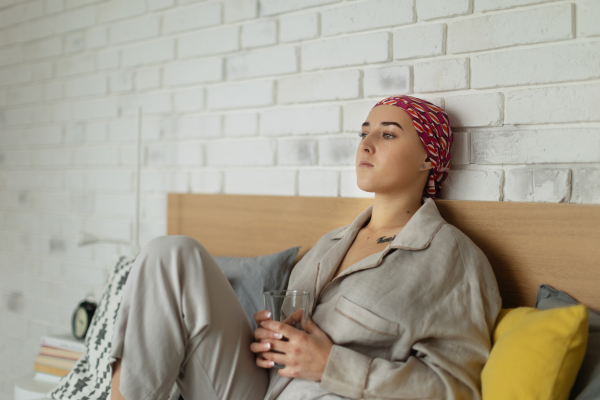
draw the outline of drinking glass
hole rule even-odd
[[[306,291],[292,290],[278,290],[274,291],[267,291],[263,293],[264,303],[265,309],[271,312],[271,320],[283,322],[300,330],[306,331],[308,317],[308,313],[310,301],[310,292]],[[284,368],[286,365],[275,363],[273,368]],[[287,341],[288,339],[284,337],[281,340]],[[273,350],[273,352],[278,352]]]

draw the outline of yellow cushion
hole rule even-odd
[[[588,310],[583,304],[568,307],[544,310],[539,310],[529,307],[520,307],[512,309],[502,309],[497,319],[493,335],[493,345],[489,358],[482,371],[482,390],[483,400],[567,400],[585,353],[588,334]]]

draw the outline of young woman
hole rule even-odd
[[[112,399],[165,399],[175,380],[185,399],[233,399],[286,400],[378,398],[391,399],[480,399],[480,374],[491,348],[490,337],[501,303],[496,280],[486,256],[466,235],[442,219],[434,203],[449,168],[452,134],[448,117],[442,109],[426,101],[409,96],[393,96],[376,103],[363,124],[356,159],[357,185],[363,190],[375,193],[374,202],[349,225],[334,230],[323,236],[292,270],[288,288],[308,291],[312,293],[311,316],[306,333],[270,319],[267,310],[254,315],[259,326],[253,334],[234,293],[209,253],[194,239],[184,236],[161,236],[148,243],[137,258],[124,289],[123,300],[115,325],[111,353],[113,358]],[[272,369],[274,362],[287,365],[282,369]]]

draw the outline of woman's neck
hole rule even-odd
[[[382,194],[376,194],[374,198],[372,213],[368,226],[371,230],[375,231],[403,227],[411,218],[421,206],[421,197],[409,196],[388,195]]]

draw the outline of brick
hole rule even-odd
[[[0,15],[0,29],[36,18],[43,16],[43,3],[40,1],[35,1],[14,5],[16,6],[5,8]]]
[[[466,57],[456,59],[448,59],[437,61],[418,63],[414,64],[414,92],[424,92],[443,91],[465,89],[469,89],[469,61]]]
[[[179,119],[180,123],[180,128],[179,132],[182,137],[191,138],[221,137],[221,117],[214,115],[205,115],[207,116],[189,117],[183,117]],[[167,136],[163,130],[163,136]]]
[[[93,190],[127,191],[133,190],[133,173],[124,171],[85,171],[84,186],[83,188]],[[145,171],[142,177],[147,173],[150,173]]]
[[[80,6],[84,5],[94,4],[106,1],[104,0],[65,0],[66,4],[66,8],[70,9],[71,8],[82,7]]]
[[[571,191],[571,173],[570,169],[554,169],[538,168],[533,171],[534,202],[568,203],[569,202]]]
[[[62,184],[62,178],[60,173],[52,171],[7,171],[5,174],[7,188],[37,188],[54,189],[61,188]]]
[[[107,141],[107,124],[103,123],[99,123],[95,124],[90,124],[86,125],[85,130],[85,141],[90,143],[105,142]]]
[[[184,112],[202,110],[204,107],[204,88],[197,88],[190,90],[176,92],[174,96],[175,108],[178,111]]]
[[[298,196],[339,197],[339,190],[340,172],[332,170],[308,170],[300,170],[298,176]]]
[[[97,57],[96,61],[97,69],[100,70],[114,69],[119,67],[120,63],[119,50],[108,50],[101,52],[97,53]]]
[[[416,8],[418,20],[430,20],[440,18],[452,17],[469,14],[473,13],[472,5],[470,0],[456,0],[452,1],[442,0],[416,0]]]
[[[21,24],[12,29],[7,31],[7,33],[13,43],[21,43],[49,37],[55,33],[56,18],[44,18]]]
[[[343,107],[343,132],[356,132],[357,135],[361,129],[362,123],[365,121],[369,113],[373,107],[377,102],[369,100],[367,101],[361,100],[361,101],[349,103],[345,103]]]
[[[584,42],[520,50],[515,50],[471,56],[471,80],[473,88],[504,87],[518,85],[526,85],[586,80],[600,77],[600,69],[592,67],[600,62],[600,42]]]
[[[225,136],[237,137],[242,136],[254,136],[258,134],[258,115],[255,113],[237,113],[235,114],[226,114],[224,117],[224,130]]]
[[[108,98],[104,99],[73,103],[71,109],[71,115],[75,116],[79,119],[82,120],[98,118],[115,118],[118,114],[118,107],[115,99]]]
[[[263,16],[279,14],[286,12],[294,11],[310,7],[338,2],[341,0],[288,0],[284,1],[278,0],[260,0],[260,14]]]
[[[47,62],[41,62],[35,63],[32,67],[32,80],[48,80],[53,78],[53,63],[49,61]]]
[[[337,7],[324,9],[321,14],[322,16],[322,32],[324,36],[328,36],[391,26],[396,26],[411,23],[415,21],[415,15],[412,0],[369,0],[369,1],[358,3],[353,3]]]
[[[167,192],[189,192],[189,176],[188,172],[150,171],[144,171],[141,177],[141,182],[140,186],[142,191],[147,192],[158,192],[162,193]]]
[[[122,72],[111,75],[110,80],[110,92],[124,92],[133,90],[133,72]]]
[[[292,170],[266,169],[251,169],[245,168],[241,170],[229,170],[225,171],[224,193],[229,194],[271,195],[287,195],[291,196],[296,195],[296,171]]]
[[[506,180],[505,184],[504,201],[533,202],[534,197],[533,176],[533,170],[529,168],[515,168],[513,169],[508,169],[505,173]]]
[[[95,27],[90,29],[86,31],[85,36],[85,40],[86,48],[91,49],[95,49],[107,45],[108,41],[108,28],[105,26],[101,26],[99,27]]]
[[[241,43],[243,48],[253,48],[275,44],[277,40],[277,24],[276,20],[262,20],[255,22],[249,23],[242,25],[241,36]]]
[[[297,72],[298,68],[297,55],[296,47],[276,47],[248,52],[228,57],[226,62],[227,78],[232,80],[271,75],[277,75]]]
[[[130,142],[134,142],[137,134],[137,128],[135,119],[130,119],[126,120],[122,120],[112,121],[109,125],[108,132],[109,130],[109,141],[121,142],[125,141]]]
[[[445,54],[446,30],[446,24],[430,24],[412,27],[396,29],[393,30],[393,59],[407,59],[436,56]]]
[[[191,193],[199,193],[212,194],[221,193],[223,184],[222,172],[215,170],[203,170],[199,171],[192,171],[190,176],[191,184]]]
[[[22,47],[18,46],[16,47],[12,47],[5,49],[0,50],[0,66],[4,67],[4,66],[21,63],[23,59]]]
[[[81,74],[94,71],[96,62],[95,57],[92,55],[88,54],[84,55],[67,58],[62,58],[56,62],[55,66],[56,65],[55,69],[57,77],[61,77],[74,75]]]
[[[450,96],[445,98],[445,109],[451,122],[451,127],[471,127],[494,126],[501,126],[503,121],[503,107],[504,101],[502,93],[487,93],[485,94],[476,94],[470,95]]]
[[[95,25],[96,17],[96,9],[93,7],[88,7],[86,8],[82,8],[72,11],[60,14],[56,19],[55,28],[57,33],[62,33],[91,27]]]
[[[280,42],[289,42],[314,38],[318,36],[319,32],[319,17],[317,13],[307,13],[305,14],[298,14],[289,16],[281,17],[279,24],[279,38]]]
[[[451,165],[469,165],[471,162],[471,132],[453,132],[453,138],[451,146]]]
[[[131,67],[146,64],[152,64],[172,60],[174,57],[174,41],[171,39],[162,39],[155,41],[142,43],[122,50],[123,66],[127,67]]]
[[[168,8],[169,8],[175,5],[175,0],[148,0],[147,5],[148,3],[148,8],[153,11],[162,10]]]
[[[221,23],[221,4],[216,2],[209,2],[187,7],[179,7],[172,11],[167,12],[163,14],[163,33],[170,33],[179,32],[217,25]]]
[[[541,43],[569,39],[573,38],[572,20],[573,21],[573,4],[561,4],[561,5],[504,13],[457,21],[448,23],[448,32],[447,53],[460,53],[499,48],[523,44]]]
[[[586,128],[563,129],[523,130],[518,130],[502,132],[478,132],[472,134],[473,163],[478,164],[524,164],[600,162],[600,129]]]
[[[410,67],[406,66],[397,66],[393,67],[364,69],[363,86],[363,94],[365,97],[370,96],[386,96],[410,93],[410,89],[411,85],[410,80]]]
[[[254,81],[221,85],[213,85],[209,86],[207,91],[208,99],[208,108],[212,110],[217,109],[226,109],[252,107],[272,105],[274,101],[274,81],[270,80],[264,80],[260,81]]]
[[[44,13],[47,14],[52,14],[61,12],[65,9],[64,8],[63,0],[45,0],[44,3]]]
[[[65,37],[64,42],[63,48],[65,53],[72,53],[82,51],[84,47],[84,39],[82,33],[75,33]]]
[[[229,23],[239,21],[256,18],[258,15],[258,0],[224,0],[224,6],[225,22]]]
[[[495,10],[506,9],[533,4],[537,4],[547,2],[553,0],[505,0],[501,1],[495,0],[476,0],[474,6],[474,11],[479,12]]]
[[[596,36],[600,35],[600,27],[598,23],[598,17],[600,14],[600,3],[596,0],[590,0],[581,2],[576,4],[577,16],[577,37]]]
[[[319,165],[327,166],[328,165],[355,165],[356,161],[357,146],[360,140],[357,135],[354,137],[348,135],[344,136],[319,138]]]
[[[143,218],[150,218],[154,219],[161,218],[166,220],[167,216],[167,196],[163,195],[148,195],[140,199],[140,213]]]
[[[150,68],[136,71],[135,80],[135,88],[138,90],[142,90],[156,88],[160,86],[160,80],[161,72],[159,68]]]
[[[390,51],[390,34],[387,32],[376,32],[342,37],[313,42],[302,43],[301,49],[302,55],[302,70],[308,71],[313,70],[342,66],[374,63],[384,61],[389,61],[391,57]]]
[[[357,178],[355,169],[350,170],[345,170],[341,171],[340,178],[340,197],[374,198],[374,192],[367,192],[360,189],[357,184]]]
[[[114,147],[87,147],[85,148],[79,148],[73,152],[73,156],[72,160],[75,166],[86,166],[90,165],[103,166],[114,166],[118,165],[118,149]]]
[[[267,166],[274,165],[276,148],[275,142],[269,139],[258,139],[256,140],[216,141],[212,141],[208,143],[206,153],[208,166]]]
[[[506,93],[505,117],[505,124],[530,124],[543,123],[541,124],[569,122],[599,121],[598,104],[600,104],[600,84],[585,84],[579,85],[520,90],[511,91]]]
[[[163,71],[164,84],[168,86],[172,86],[219,81],[223,79],[223,58],[203,58],[199,59],[179,62],[166,65]]]
[[[228,26],[214,29],[204,30],[183,36],[177,38],[178,52],[178,58],[185,58],[231,52],[239,50],[240,46],[239,41],[239,26]]]
[[[277,153],[278,165],[315,165],[317,162],[317,141],[308,139],[279,139],[277,147]]]
[[[98,22],[102,23],[105,22],[110,22],[143,14],[146,12],[145,0],[113,0],[100,4],[98,7]]]
[[[201,166],[204,164],[203,147],[201,144],[192,144],[188,143],[180,144],[163,144],[149,145],[145,146],[144,159],[144,165],[153,166]]]
[[[152,38],[159,35],[159,28],[160,18],[156,17],[147,17],[145,18],[131,20],[115,24],[110,29],[110,40],[112,44],[120,43],[142,39]]]
[[[260,116],[260,134],[269,136],[313,134],[340,133],[340,112],[341,110],[339,106],[321,106],[319,107],[309,107],[276,109],[262,112]]]
[[[503,189],[504,171],[499,169],[472,170],[468,169],[451,169],[447,178],[442,184],[441,195],[441,199],[454,200],[470,200],[493,201],[501,201],[503,196]]]
[[[172,111],[172,102],[170,93],[162,93],[158,93],[146,94],[120,98],[120,109],[122,115],[129,115],[133,116],[137,114],[138,107],[141,107],[144,115],[154,113],[166,113]]]
[[[572,193],[570,202],[573,203],[600,204],[600,185],[597,183],[600,182],[600,169],[588,167],[586,168],[572,168]]]
[[[107,78],[104,76],[90,76],[92,77],[81,78],[73,80],[67,81],[65,85],[65,93],[66,97],[77,97],[94,95],[107,94]]]
[[[25,45],[23,47],[23,51],[25,60],[32,61],[41,59],[60,55],[62,52],[62,41],[58,38],[55,37]]]
[[[8,90],[7,94],[7,103],[10,105],[15,105],[24,104],[42,101],[43,99],[43,86],[39,85],[23,87],[14,87]]]
[[[279,79],[277,90],[277,96],[279,104],[303,103],[308,102],[332,100],[352,99],[360,97],[360,72],[356,70],[341,70],[343,71],[324,72],[308,74],[297,76],[286,77]]]

